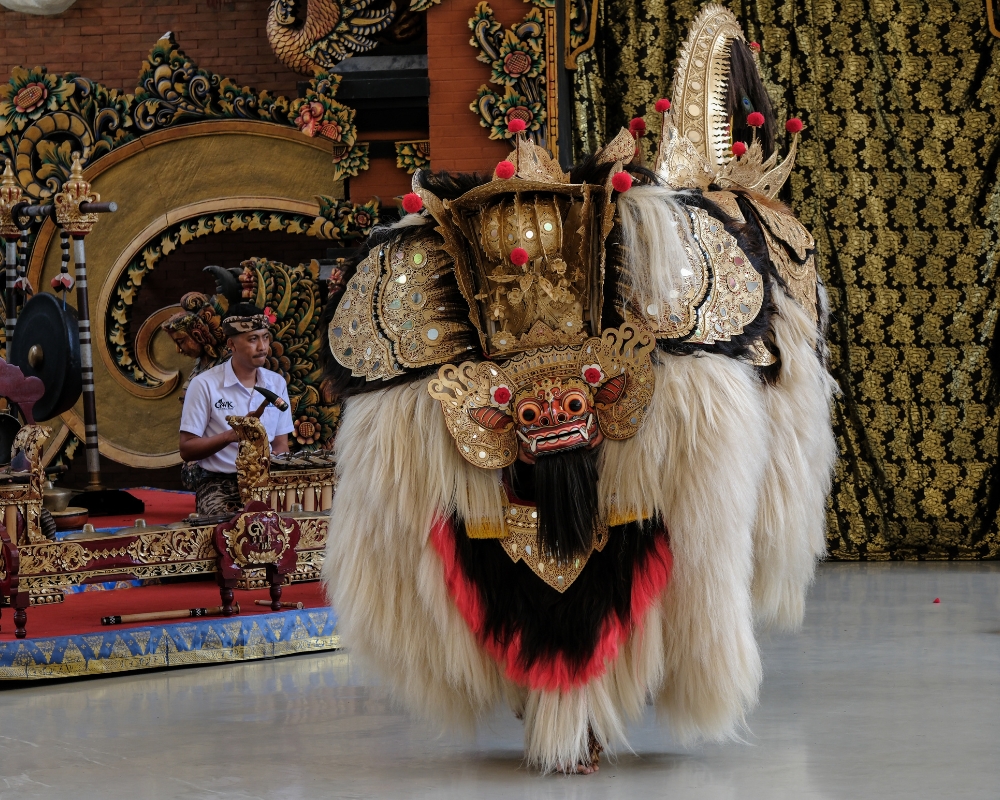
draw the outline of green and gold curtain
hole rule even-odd
[[[1000,352],[996,337],[1000,135],[1000,40],[990,32],[985,0],[812,0],[741,0],[729,4],[751,39],[762,43],[761,63],[782,124],[788,116],[800,116],[807,125],[786,199],[817,238],[820,272],[829,289],[832,309],[832,370],[843,392],[835,406],[835,427],[841,453],[829,508],[828,546],[832,557],[842,559],[931,558],[995,558],[1000,556],[996,370]],[[677,49],[701,3],[688,0],[603,0],[597,43],[574,74],[575,151],[586,152],[669,92]]]

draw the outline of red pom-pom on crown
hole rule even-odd
[[[747,150],[747,146],[741,141],[733,142],[732,149],[734,156],[739,157],[745,154]]]
[[[751,42],[749,45],[750,49],[756,53],[760,52],[762,48],[758,42]]]
[[[747,124],[754,128],[763,126],[765,122],[765,118],[763,114],[757,111],[750,113],[747,117]]]
[[[402,206],[404,211],[409,214],[413,214],[419,212],[423,207],[423,202],[421,198],[418,194],[412,192],[403,196],[402,201]]]
[[[612,178],[612,186],[615,191],[619,193],[623,193],[629,190],[633,184],[633,178],[629,173],[623,170],[615,174]]]
[[[795,134],[801,132],[803,128],[803,124],[800,118],[791,118],[786,122],[785,127],[787,132]]]
[[[629,124],[629,130],[634,136],[639,137],[645,135],[647,129],[645,121],[642,117],[636,117],[631,120]]]
[[[512,118],[507,124],[507,129],[509,133],[516,134],[525,131],[527,127],[526,123],[522,120],[518,118]]]
[[[498,163],[495,171],[496,177],[505,180],[512,178],[515,174],[516,170],[514,164],[505,160]]]
[[[671,106],[670,100],[666,98],[662,98],[657,100],[655,106],[655,110],[659,113],[664,113],[670,110]]]
[[[517,266],[521,266],[527,263],[529,259],[529,254],[524,248],[518,247],[512,250],[509,257],[512,263]]]

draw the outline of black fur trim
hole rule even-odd
[[[534,498],[538,515],[538,545],[541,552],[562,560],[581,555],[589,550],[593,541],[593,528],[598,509],[598,491],[597,449],[580,449],[537,456],[534,468]]]
[[[741,141],[749,145],[752,140],[753,133],[746,121],[748,114],[754,111],[762,113],[765,118],[765,124],[757,130],[757,136],[760,141],[765,160],[774,152],[776,121],[771,100],[758,73],[749,45],[736,38],[732,41],[727,103],[732,125],[732,141]],[[748,100],[750,107],[746,107],[744,99]]]
[[[478,590],[485,614],[485,633],[504,647],[519,633],[521,641],[521,666],[529,669],[534,663],[562,655],[570,666],[579,666],[586,662],[596,648],[603,622],[614,613],[625,624],[632,622],[631,598],[633,578],[637,567],[641,568],[659,536],[666,536],[659,522],[635,523],[609,529],[609,541],[602,552],[594,551],[575,582],[561,593],[548,586],[523,562],[514,563],[506,553],[499,539],[468,539],[463,523],[456,521],[455,534],[457,556],[463,572]]]

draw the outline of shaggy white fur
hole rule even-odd
[[[429,396],[423,382],[350,399],[346,407],[336,444],[339,482],[331,512],[330,533],[323,576],[339,619],[338,628],[352,651],[372,661],[384,673],[400,700],[423,717],[449,724],[469,724],[505,697],[507,690],[496,664],[485,655],[447,594],[441,563],[427,540],[434,516],[456,510],[465,518],[501,517],[502,507],[497,473],[474,468],[461,458],[447,430],[439,404]]]
[[[680,739],[735,737],[756,697],[762,673],[753,629],[752,580],[777,619],[793,611],[795,592],[822,546],[822,530],[789,536],[787,526],[754,524],[777,513],[781,498],[809,494],[801,513],[822,511],[823,484],[817,465],[809,465],[817,486],[801,490],[802,468],[787,460],[791,440],[807,451],[827,441],[819,409],[826,409],[829,388],[805,359],[819,363],[802,326],[803,315],[782,305],[781,345],[789,382],[785,395],[761,384],[751,366],[719,355],[658,357],[655,391],[643,426],[632,440],[604,442],[600,458],[600,507],[659,513],[668,527],[674,562],[672,576],[661,602],[651,608],[602,676],[570,692],[527,691],[510,683],[475,640],[447,593],[441,561],[427,538],[435,515],[455,512],[464,519],[500,518],[502,507],[497,474],[471,466],[460,457],[437,405],[422,382],[348,400],[337,440],[339,484],[331,515],[330,540],[324,573],[346,643],[381,668],[403,703],[422,716],[448,725],[470,723],[504,700],[524,717],[526,759],[546,772],[586,761],[588,725],[606,748],[625,743],[625,721],[640,717],[651,695]],[[770,457],[772,437],[781,436],[767,414],[782,414],[787,423],[799,412],[812,415],[782,442],[779,458]],[[779,470],[783,484],[759,507],[762,483],[768,470]],[[761,550],[794,549],[773,563],[760,558],[754,576],[754,535]],[[809,425],[821,430],[808,439]]]
[[[663,309],[665,303],[682,284],[681,270],[689,261],[676,220],[683,219],[686,212],[674,199],[675,192],[659,186],[643,186],[634,188],[619,196],[617,203],[622,239],[622,247],[628,255],[625,261],[627,285],[623,286],[624,299],[632,308],[644,310],[651,304]]]
[[[830,404],[836,386],[820,359],[817,327],[798,304],[774,284],[771,291],[778,312],[773,321],[775,339],[781,354],[781,369],[777,385],[760,387],[771,434],[771,444],[754,538],[754,564],[753,597],[757,616],[762,624],[795,630],[802,622],[806,590],[813,579],[816,561],[825,554],[826,499],[830,489],[837,448],[830,422]]]
[[[623,509],[658,511],[667,526],[675,564],[662,605],[662,685],[650,682],[659,709],[668,714],[673,733],[683,742],[700,737],[718,739],[736,736],[756,698],[761,678],[760,660],[754,635],[750,591],[753,564],[752,533],[768,446],[769,432],[757,377],[749,365],[719,355],[663,357],[656,368],[656,389],[641,431],[629,441],[605,443],[601,460],[600,492],[603,506],[614,504]],[[654,677],[648,653],[641,660],[648,680]],[[638,698],[637,686],[630,691],[633,708]]]

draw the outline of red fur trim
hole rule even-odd
[[[665,537],[658,537],[655,545],[633,576],[630,623],[624,625],[614,613],[605,620],[595,648],[589,659],[579,667],[568,664],[562,655],[536,662],[526,669],[520,664],[520,638],[518,634],[505,646],[485,634],[485,616],[478,590],[463,572],[457,558],[454,528],[451,520],[438,519],[431,528],[430,540],[442,561],[447,588],[460,613],[485,649],[502,666],[508,678],[533,690],[566,691],[587,683],[605,672],[608,664],[616,659],[620,648],[665,589],[672,569],[672,555]]]

